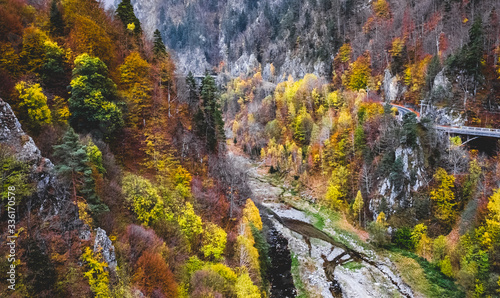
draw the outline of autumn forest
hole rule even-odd
[[[490,0],[372,0],[239,1],[121,0],[111,4],[94,0],[0,0],[0,139],[1,187],[0,297],[500,297],[500,2]]]

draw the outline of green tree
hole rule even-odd
[[[54,146],[54,156],[58,162],[55,168],[57,172],[63,179],[67,180],[72,191],[72,196],[75,201],[82,199],[86,200],[89,205],[90,209],[94,214],[110,210],[99,198],[95,190],[95,182],[92,176],[92,170],[90,166],[86,147],[79,140],[79,138],[72,128],[69,128],[62,140],[62,144]]]
[[[116,10],[116,13],[119,19],[121,20],[123,24],[125,29],[127,28],[127,25],[132,23],[135,25],[134,32],[139,35],[142,31],[140,22],[136,16],[134,12],[133,7],[130,0],[122,0],[120,4],[118,6]]]
[[[45,55],[41,71],[41,76],[43,81],[45,85],[52,86],[58,85],[61,81],[64,82],[64,77],[65,73],[64,68],[64,56],[65,54],[63,48],[59,47],[57,43],[48,40],[44,42]]]
[[[50,124],[52,121],[51,113],[47,105],[47,97],[43,93],[43,91],[39,84],[29,84],[23,81],[16,84],[15,88],[18,93],[20,101],[19,106],[23,112],[23,114],[27,116],[27,122],[31,129],[38,129],[41,125],[46,124]]]
[[[403,228],[398,228],[394,234],[392,241],[397,247],[408,250],[413,250],[415,246],[411,238],[411,229],[407,227],[401,227]]]
[[[58,36],[62,36],[64,33],[65,25],[61,11],[58,5],[58,1],[56,0],[52,0],[51,2],[50,13],[49,18],[50,16],[50,30],[53,35]]]
[[[75,59],[75,66],[73,70],[73,78],[70,84],[71,96],[69,100],[69,108],[71,113],[70,122],[73,127],[78,131],[98,131],[103,133],[109,137],[123,125],[122,115],[121,111],[113,101],[116,96],[116,86],[108,76],[108,70],[105,64],[97,57],[92,57],[87,54],[82,54]]]
[[[417,145],[417,119],[415,114],[413,113],[406,113],[403,117],[403,135],[402,142],[409,146],[414,147]]]
[[[162,39],[161,32],[157,29],[156,29],[153,36],[154,40],[153,47],[153,52],[157,58],[158,57],[166,56],[167,54],[166,48]]]
[[[261,279],[263,283],[264,289],[268,283],[269,278],[268,277],[268,271],[271,266],[271,260],[269,256],[269,252],[270,246],[266,239],[264,232],[260,230],[252,224],[250,224],[251,231],[255,242],[253,246],[257,249],[259,256],[259,263],[261,275]]]
[[[186,80],[186,84],[188,88],[188,103],[190,107],[193,107],[198,105],[199,101],[199,96],[197,91],[197,87],[195,79],[191,71],[187,74]]]
[[[220,108],[218,93],[214,78],[207,71],[201,83],[200,92],[202,103],[201,112],[203,116],[198,119],[194,118],[198,121],[203,121],[202,123],[198,123],[198,127],[201,128],[201,133],[206,139],[208,151],[216,152],[219,141],[225,140],[224,125]]]

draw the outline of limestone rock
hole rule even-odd
[[[108,265],[110,269],[114,270],[117,266],[117,262],[115,253],[115,249],[106,233],[106,231],[98,227],[96,230],[96,234],[95,239],[93,251],[96,252],[101,252],[104,260]]]

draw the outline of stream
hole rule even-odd
[[[400,277],[389,259],[377,256],[374,252],[361,246],[344,234],[331,237],[336,232],[332,229],[320,230],[313,225],[313,219],[306,212],[294,208],[284,202],[283,196],[294,197],[287,189],[268,182],[265,172],[257,166],[252,164],[248,158],[230,153],[235,162],[247,169],[248,179],[248,184],[253,193],[255,203],[259,208],[264,223],[269,229],[267,238],[271,248],[270,253],[272,264],[269,274],[271,285],[271,297],[294,297],[300,293],[312,297],[415,297],[413,291]],[[298,272],[292,277],[291,259],[292,255],[298,260]],[[341,236],[343,241],[335,240]]]

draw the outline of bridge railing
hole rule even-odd
[[[457,127],[451,126],[436,126],[440,129],[445,130],[455,130],[472,131],[491,132],[500,134],[500,129],[488,128],[473,127],[467,126],[466,127],[462,126]]]

